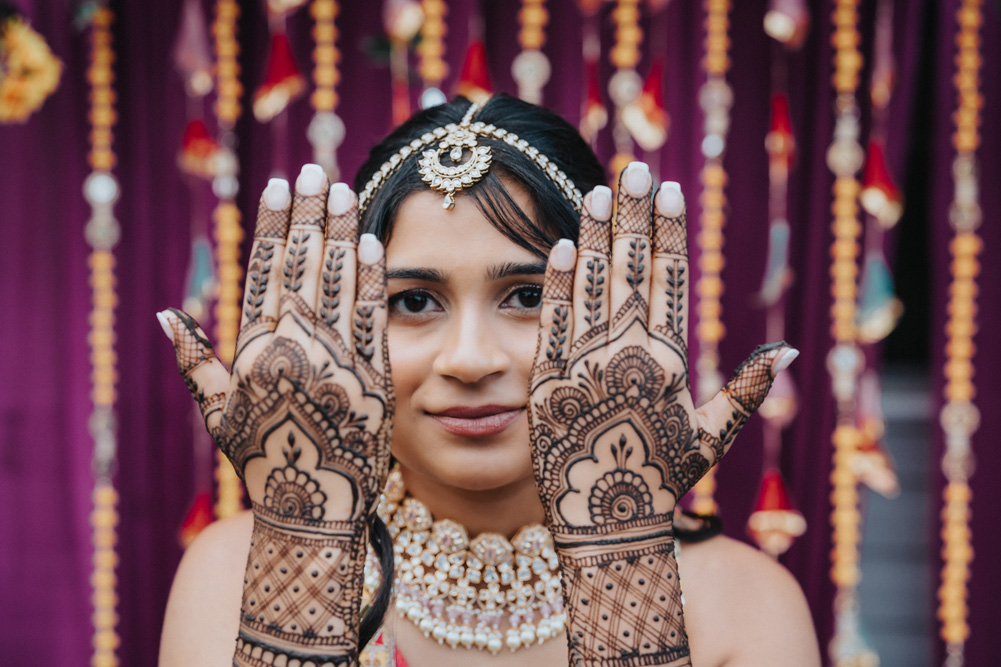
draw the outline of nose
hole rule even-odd
[[[433,363],[433,371],[440,376],[452,378],[468,384],[473,384],[493,375],[502,373],[510,368],[511,360],[501,341],[496,327],[491,327],[487,317],[476,308],[463,308],[449,318],[448,327],[442,346]]]

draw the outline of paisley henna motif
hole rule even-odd
[[[291,211],[273,212],[262,205],[245,295],[244,323],[229,381],[198,324],[177,310],[171,322],[180,372],[204,411],[213,438],[245,482],[254,508],[255,524],[247,568],[235,665],[353,664],[356,660],[367,520],[373,511],[388,470],[391,421],[394,405],[385,346],[385,292],[384,261],[377,265],[359,264],[354,256],[353,216],[338,216],[336,230],[325,231],[325,189],[311,197],[296,193]],[[358,293],[344,294],[342,275],[345,266],[359,267]],[[281,281],[270,280],[275,253],[284,250]],[[340,320],[356,322],[348,340],[334,324]],[[327,247],[322,255],[316,245],[326,237]]]
[[[563,568],[572,665],[690,665],[671,526],[675,504],[718,459],[767,392],[772,380],[771,365],[782,344],[758,349],[739,370],[723,395],[729,419],[706,418],[696,411],[688,385],[686,330],[687,243],[683,216],[673,219],[652,211],[650,197],[632,197],[620,184],[614,240],[602,239],[608,228],[584,214],[576,273],[547,270],[539,350],[530,388],[529,411],[535,478]],[[574,331],[570,350],[561,338],[563,321],[572,321],[585,331]],[[604,321],[606,290],[615,301],[614,311]],[[567,299],[566,275],[578,278]],[[611,262],[593,248],[611,249]]]

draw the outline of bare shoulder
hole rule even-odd
[[[239,624],[239,614],[244,574],[253,526],[253,515],[248,511],[214,523],[204,530],[185,552],[174,579],[166,610],[159,655],[160,667],[198,666],[210,667],[231,665]]]
[[[809,667],[821,665],[816,635],[805,598],[796,580],[783,566],[762,552],[734,539],[720,536],[698,543],[681,543],[680,575],[685,599],[685,617],[695,664],[734,667],[750,667],[759,665]]]

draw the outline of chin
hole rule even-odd
[[[523,429],[513,429],[519,433],[498,440],[461,438],[436,434],[434,440],[422,438],[422,442],[435,441],[435,447],[408,446],[394,441],[393,452],[401,465],[434,484],[473,492],[493,490],[534,481],[526,424]]]

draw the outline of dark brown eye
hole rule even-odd
[[[437,307],[437,303],[431,295],[421,290],[409,290],[390,297],[389,302],[389,310],[392,315],[394,313],[400,316],[406,316],[422,314],[433,312]]]
[[[403,296],[405,297],[399,301],[404,310],[411,312],[421,312],[427,307],[429,300],[426,295],[418,293],[413,293]]]
[[[541,286],[535,285],[530,285],[517,288],[508,298],[507,303],[510,307],[514,307],[532,310],[541,307],[542,293]]]

